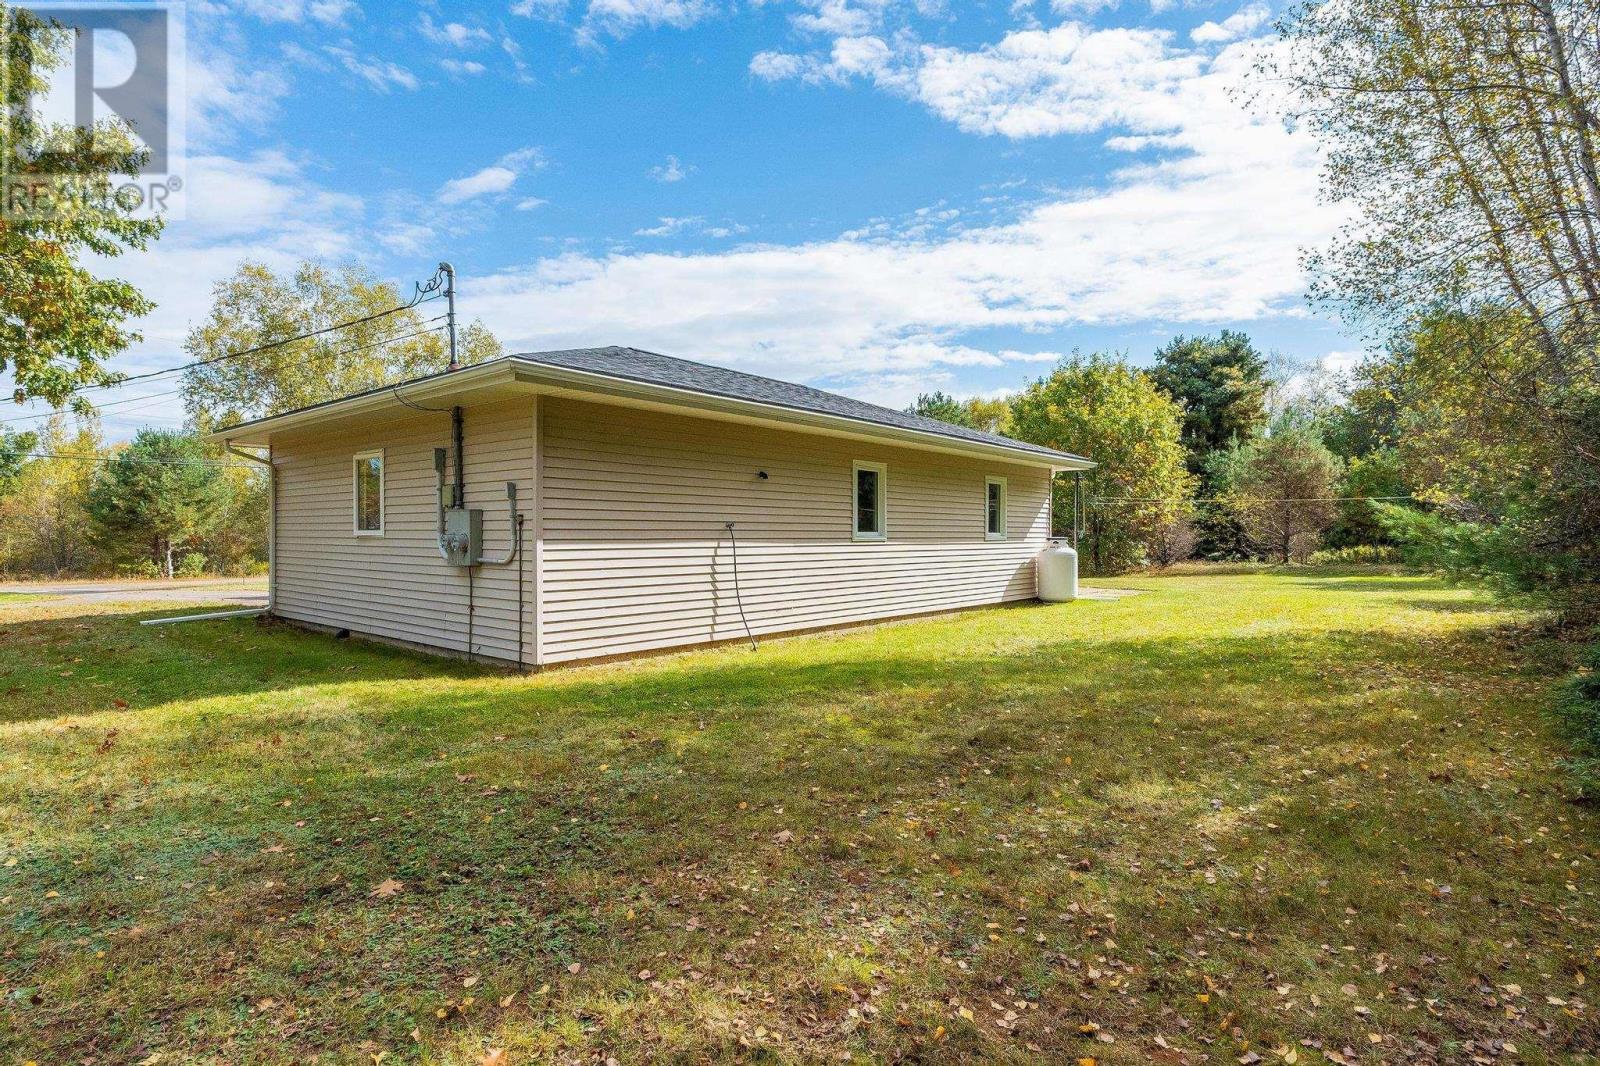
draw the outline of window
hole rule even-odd
[[[991,476],[986,478],[986,539],[994,541],[1007,539],[1007,520],[1006,510],[1007,500],[1007,485],[1006,478]]]
[[[856,462],[853,468],[854,502],[853,509],[853,539],[860,541],[879,541],[887,539],[886,522],[886,468],[883,464]]]
[[[381,450],[358,453],[354,458],[354,533],[359,536],[368,535],[382,535],[384,527],[384,458]]]

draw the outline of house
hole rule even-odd
[[[1082,457],[885,408],[802,386],[628,348],[609,347],[510,356],[236,425],[212,434],[232,447],[266,448],[272,471],[270,611],[282,620],[529,667],[894,617],[1034,598],[1035,560],[1050,536],[1052,474],[1093,466]]]

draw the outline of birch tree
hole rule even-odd
[[[1424,413],[1437,448],[1441,504],[1469,504],[1486,524],[1515,520],[1527,528],[1514,540],[1588,564],[1560,570],[1580,574],[1600,563],[1600,367],[1600,4],[1592,0],[1323,0],[1292,9],[1279,25],[1285,41],[1260,71],[1289,92],[1289,118],[1312,131],[1326,151],[1325,194],[1351,208],[1350,222],[1330,245],[1308,254],[1314,293],[1395,353],[1394,400],[1405,410]],[[1484,423],[1517,427],[1517,447],[1487,454],[1479,448]],[[1520,486],[1517,500],[1493,502],[1504,485]]]

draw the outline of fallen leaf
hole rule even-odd
[[[388,878],[381,882],[370,892],[368,896],[379,898],[388,898],[397,894],[405,887],[403,882],[393,878]]]
[[[583,967],[581,963],[574,962],[567,967],[567,971],[571,974],[576,975],[580,973]]]
[[[499,1001],[500,1008],[509,1008],[518,993],[514,991],[513,992],[503,997]]]
[[[498,1048],[489,1048],[480,1060],[480,1066],[506,1066],[508,1060],[506,1050]]]
[[[473,975],[465,978],[462,983],[463,987],[468,988],[473,987],[479,980],[478,976]]]

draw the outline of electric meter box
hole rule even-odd
[[[452,565],[471,566],[481,557],[483,545],[483,509],[448,508],[444,512],[444,535],[442,543],[445,551],[446,561]]]

